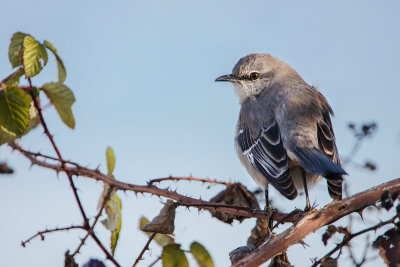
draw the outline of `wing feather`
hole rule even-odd
[[[325,112],[323,115],[323,120],[318,122],[317,126],[317,130],[318,142],[321,150],[335,163],[340,167],[340,161],[339,157],[332,125],[330,117],[329,112]],[[337,180],[328,179],[327,181],[328,189],[330,196],[334,199],[338,200],[342,199],[342,183],[341,179]]]
[[[254,168],[260,172],[266,179],[272,185],[282,194],[289,199],[294,199],[297,195],[297,191],[291,178],[289,166],[290,160],[284,147],[280,135],[279,128],[277,122],[273,122],[267,129],[262,128],[258,138],[253,138],[249,128],[244,125],[240,125],[237,140],[242,151]]]

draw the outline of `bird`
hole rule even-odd
[[[348,174],[341,166],[331,119],[334,114],[332,109],[325,97],[313,86],[306,83],[296,70],[287,63],[270,54],[254,53],[241,58],[234,67],[231,74],[220,76],[215,81],[232,83],[239,98],[240,108],[235,137],[235,146],[239,159],[250,175],[260,187],[264,189],[267,207],[269,205],[268,192],[269,183],[282,195],[288,199],[293,200],[298,196],[298,190],[304,190],[306,197],[306,204],[305,211],[309,211],[311,207],[307,187],[314,185],[325,177],[329,194],[333,200],[342,200],[342,192],[343,175]]]

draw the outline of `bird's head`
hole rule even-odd
[[[267,90],[274,82],[280,79],[284,80],[285,76],[289,76],[292,74],[298,75],[288,64],[269,54],[254,53],[256,54],[250,54],[240,59],[233,69],[231,74],[220,76],[214,81],[227,81],[233,84],[240,99],[240,103],[251,97],[259,95],[263,90]]]

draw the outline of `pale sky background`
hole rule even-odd
[[[251,52],[268,52],[288,62],[309,82],[317,85],[333,107],[336,115],[333,121],[340,153],[344,157],[351,149],[355,139],[347,129],[347,123],[377,121],[379,126],[377,134],[366,142],[355,160],[359,162],[369,159],[378,164],[378,170],[372,173],[349,166],[347,179],[353,192],[357,192],[399,176],[400,122],[399,116],[400,2],[396,1],[232,1],[35,1],[3,0],[0,22],[0,76],[5,77],[12,71],[7,56],[10,37],[17,31],[29,33],[39,40],[47,39],[55,45],[67,68],[67,84],[74,92],[77,100],[73,107],[77,128],[73,131],[62,124],[53,108],[46,109],[45,117],[64,157],[95,168],[99,163],[105,171],[104,153],[107,145],[113,146],[117,159],[115,175],[119,180],[144,185],[148,179],[171,175],[205,177],[241,182],[253,191],[256,186],[238,160],[233,147],[234,130],[239,110],[238,100],[231,85],[213,82],[216,77],[229,73],[239,58]],[[23,249],[19,243],[40,230],[81,223],[81,218],[65,175],[34,167],[30,169],[26,159],[3,146],[0,150],[0,160],[6,160],[16,171],[14,176],[0,176],[0,202],[3,206],[1,219],[0,266],[62,266],[66,249],[74,251],[84,233],[77,231],[47,235],[44,243],[37,238]],[[205,212],[199,213],[194,209],[177,208],[176,239],[186,249],[194,239],[205,245],[211,252],[217,266],[229,266],[228,252],[245,243],[256,220],[252,219],[231,226],[221,223]],[[137,230],[138,219],[142,214],[152,219],[162,207],[159,198],[119,192],[123,205],[122,231],[115,258],[124,266],[131,266],[147,240],[147,236]],[[321,256],[334,246],[323,247],[320,231],[306,239],[311,249],[296,245],[289,250],[289,259],[297,266],[309,266],[312,258]],[[93,216],[103,184],[79,177],[76,184],[88,215]],[[54,154],[47,139],[39,127],[21,140],[22,145],[34,151]],[[224,188],[216,186],[211,188],[197,183],[174,184],[180,193],[208,199]],[[103,252],[90,240],[76,259],[81,265],[92,257],[104,259]],[[56,64],[51,56],[47,70],[32,80],[36,86],[56,79]],[[321,207],[330,201],[324,181],[311,192],[311,202],[317,201]],[[303,196],[292,202],[284,200],[273,191],[273,197],[279,200],[279,208],[286,211],[304,207],[305,201]],[[148,266],[161,252],[153,243],[140,266]],[[105,244],[109,246],[109,233],[99,224],[96,231]],[[352,266],[346,254],[342,257],[341,266]],[[361,237],[356,248],[363,251],[365,239]],[[383,265],[381,259],[365,266]],[[375,215],[367,221],[379,221]]]

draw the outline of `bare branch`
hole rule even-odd
[[[133,265],[133,267],[137,266],[137,265],[142,258],[142,257],[145,252],[145,251],[149,249],[149,246],[151,242],[157,233],[154,232],[149,238],[147,242],[144,247],[135,261]]]
[[[71,256],[73,257],[77,254],[78,254],[81,248],[84,244],[86,240],[93,232],[94,228],[98,221],[98,220],[102,214],[102,213],[107,202],[108,201],[113,190],[112,186],[111,188],[110,186],[107,191],[101,206],[99,210],[97,215],[95,217],[94,221],[92,225],[88,230],[87,228],[87,233],[85,237],[81,239],[81,243],[80,244],[75,251]]]
[[[302,241],[306,236],[324,226],[332,223],[347,215],[356,211],[361,211],[368,206],[373,205],[381,199],[382,193],[386,190],[392,193],[400,191],[400,178],[396,179],[351,196],[340,201],[335,201],[319,210],[314,210],[305,216],[291,227],[280,234],[271,237],[269,242],[265,243],[253,251],[247,256],[237,262],[232,266],[258,266],[267,261],[276,255],[285,250],[292,245]]]
[[[66,231],[74,229],[79,229],[86,230],[83,226],[77,225],[72,225],[72,226],[57,228],[52,229],[48,229],[41,231],[40,231],[26,240],[21,242],[21,244],[24,248],[28,242],[29,244],[30,242],[30,241],[37,237],[40,237],[42,241],[43,240],[45,239],[44,234],[61,231]]]
[[[251,218],[251,217],[268,219],[268,213],[263,210],[255,210],[247,207],[243,207],[228,205],[206,201],[184,196],[168,189],[163,189],[150,185],[145,186],[132,184],[121,182],[100,172],[98,169],[94,170],[78,165],[75,167],[70,167],[69,172],[77,176],[92,178],[99,181],[106,183],[120,190],[127,191],[131,191],[137,193],[147,193],[172,199],[178,201],[180,205],[197,207],[199,209],[214,209],[217,211],[224,212],[229,214]],[[15,143],[8,144],[13,148],[19,151],[30,160],[32,164],[51,169],[57,172],[66,172],[59,164],[52,164],[39,160],[29,152],[26,151]],[[297,213],[286,213],[274,212],[272,216],[275,221],[288,222],[295,222],[302,216]]]
[[[188,181],[199,181],[205,183],[219,184],[227,186],[231,185],[233,183],[220,181],[214,179],[202,178],[198,178],[190,176],[188,177],[177,177],[169,176],[169,177],[153,179],[148,182],[148,185],[153,185],[154,183],[158,183],[164,181],[169,181],[167,180],[174,181],[179,181],[183,180]]]
[[[394,221],[398,218],[397,215],[386,221],[381,222],[375,225],[360,231],[356,233],[345,236],[344,237],[342,241],[334,248],[323,257],[319,260],[315,261],[312,267],[316,267],[317,266],[325,259],[329,257],[338,250],[341,249],[348,244],[350,240],[369,231],[376,230],[381,227],[388,224],[394,223]]]

